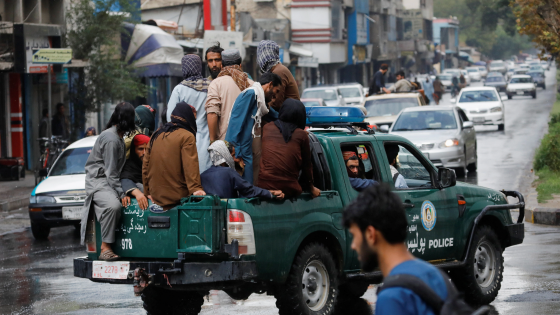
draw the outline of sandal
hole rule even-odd
[[[119,259],[121,257],[117,255],[111,250],[107,250],[103,252],[102,252],[99,257],[98,259],[104,261],[114,261]]]

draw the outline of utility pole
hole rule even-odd
[[[235,8],[235,0],[231,0],[230,5],[230,27],[232,32],[235,32],[236,30]]]

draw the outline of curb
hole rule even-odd
[[[0,201],[0,212],[6,212],[24,207],[27,207],[29,204],[29,197],[25,197],[23,198],[12,199],[10,200],[4,201]]]
[[[526,209],[526,221],[536,224],[553,225],[560,225],[560,209],[552,208],[536,208],[532,210]]]

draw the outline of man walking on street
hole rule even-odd
[[[444,87],[438,75],[436,78],[433,83],[434,97],[435,104],[438,106],[444,92]]]
[[[405,78],[405,72],[401,70],[396,73],[396,76],[397,82],[391,87],[389,89],[390,92],[409,92],[413,90],[413,84]]]
[[[166,121],[171,121],[171,115],[177,103],[184,102],[194,107],[197,113],[196,118],[197,131],[196,136],[196,143],[199,161],[199,171],[202,173],[212,166],[209,154],[207,150],[210,144],[209,131],[205,106],[210,80],[202,77],[202,61],[198,55],[189,54],[182,57],[182,70],[184,80],[174,88],[168,103],[167,110]],[[221,53],[220,55],[220,70],[221,68]]]
[[[376,94],[380,92],[383,92],[389,94],[390,92],[389,90],[385,88],[385,84],[384,75],[387,73],[388,69],[388,65],[384,63],[380,66],[380,70],[377,72],[375,74],[371,84],[369,88],[369,93],[368,91],[369,96],[375,95]]]
[[[56,106],[56,113],[53,118],[51,127],[52,131],[52,135],[60,136],[64,139],[68,139],[69,135],[68,128],[69,130],[69,123],[67,118],[65,115],[65,111],[64,104],[58,103]]]
[[[391,191],[391,187],[385,184],[371,186],[359,195],[357,199],[346,208],[343,217],[343,223],[353,236],[351,248],[356,251],[364,272],[370,272],[379,267],[384,277],[402,274],[411,275],[420,279],[436,293],[442,300],[446,299],[448,294],[445,280],[439,270],[430,264],[416,258],[409,252],[405,243],[407,232],[407,220],[401,199]],[[400,287],[390,287],[381,291],[377,297],[375,315],[398,315],[434,314],[433,310],[416,294],[410,290]]]
[[[208,88],[208,93],[205,107],[207,115],[210,142],[217,140],[224,140],[226,135],[227,129],[232,108],[236,99],[242,91],[251,86],[254,82],[248,78],[246,73],[243,72],[241,66],[242,60],[238,49],[229,49],[222,52],[222,61],[223,67],[217,78],[211,82]]]
[[[220,43],[216,43],[216,45],[209,47],[206,51],[206,57],[207,65],[210,75],[207,79],[211,81],[211,80],[216,79],[220,72],[222,68],[222,53],[224,49],[220,47]]]
[[[257,50],[257,63],[262,73],[274,73],[280,77],[282,83],[271,106],[278,112],[285,99],[290,98],[298,100],[300,99],[299,89],[298,88],[297,83],[289,69],[282,64],[279,58],[279,47],[276,42],[268,40],[264,40],[259,43]]]

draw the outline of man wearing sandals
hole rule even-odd
[[[81,242],[84,243],[87,222],[90,211],[93,210],[100,224],[102,237],[101,252],[98,260],[110,261],[121,258],[112,251],[111,244],[115,242],[115,230],[121,214],[121,204],[125,195],[121,186],[120,179],[121,171],[125,163],[125,145],[123,139],[124,134],[135,129],[134,119],[135,115],[135,109],[130,103],[122,102],[117,105],[105,129],[95,142],[85,166],[86,177],[85,182],[86,195],[84,215],[81,222]]]

